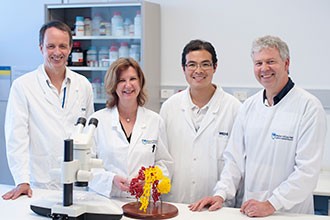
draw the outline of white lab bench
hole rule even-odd
[[[314,191],[314,204],[316,213],[326,215],[326,214],[330,215],[330,171],[325,171],[325,170],[320,173],[318,183],[316,188]]]
[[[314,191],[314,195],[323,196],[330,196],[330,171],[322,171],[319,176],[319,178],[317,186],[315,190]]]
[[[48,195],[51,196],[55,194],[62,194],[62,191],[55,191],[38,189],[34,189],[32,198],[28,198],[27,196],[22,196],[15,200],[6,200],[0,199],[1,215],[1,219],[22,219],[26,220],[49,219],[36,214],[30,210],[30,205],[32,201],[38,200],[42,198],[47,198]],[[197,212],[191,212],[188,208],[186,204],[171,203],[178,208],[179,212],[178,216],[171,219],[186,219],[193,220],[208,219],[206,220],[231,219],[237,220],[244,219],[252,219],[240,213],[239,209],[231,208],[223,208],[219,210],[212,212],[207,211]],[[330,220],[330,217],[327,216],[313,215],[293,214],[289,213],[278,213],[261,219],[274,220],[292,220],[296,219],[303,220],[320,220],[324,219]],[[0,193],[1,195],[10,190],[13,186],[4,185],[0,185]],[[119,207],[126,203],[125,201],[113,200]],[[123,220],[132,219],[127,217],[123,216]]]

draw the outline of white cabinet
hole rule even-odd
[[[84,66],[68,66],[73,70],[86,76],[93,84],[98,83],[103,84],[104,75],[108,67],[109,63],[100,61],[95,65],[87,65],[86,58],[87,50],[92,47],[98,51],[105,48],[110,51],[111,46],[117,46],[118,49],[122,43],[128,45],[129,49],[134,47],[137,52],[139,62],[145,74],[146,80],[146,87],[148,96],[148,100],[146,107],[158,112],[160,107],[160,5],[145,1],[113,1],[105,3],[91,3],[69,4],[45,4],[45,17],[46,21],[55,20],[59,20],[68,24],[72,30],[74,35],[73,38],[74,42],[79,41],[84,52]],[[111,19],[118,11],[127,25],[122,27],[123,29],[118,32],[114,33],[112,28],[109,26],[107,32],[101,32],[102,35],[97,34],[75,36],[75,26],[77,17],[89,18],[93,21],[96,16],[101,16],[103,24],[111,25]],[[141,13],[141,32],[138,36],[134,32],[134,19],[138,11]],[[95,103],[101,104],[105,103],[104,91],[99,91],[95,96]]]

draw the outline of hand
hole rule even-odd
[[[208,196],[188,206],[191,211],[201,211],[205,206],[209,206],[208,210],[210,211],[214,211],[219,209],[222,208],[222,205],[224,201],[222,197],[218,196]]]
[[[128,179],[120,176],[116,175],[113,180],[113,182],[117,188],[118,187],[121,191],[129,191],[129,183]]]
[[[16,188],[15,188],[8,192],[1,196],[5,200],[13,199],[12,200],[18,199],[17,198],[22,195],[27,195],[28,197],[32,197],[32,189],[31,189],[29,184],[27,183],[23,183],[18,185],[17,184]]]
[[[271,215],[275,212],[275,209],[269,201],[260,202],[253,199],[252,199],[243,203],[240,210],[243,214],[245,214],[250,217],[263,217]]]

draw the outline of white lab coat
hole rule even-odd
[[[245,101],[238,115],[233,128],[231,137],[224,155],[226,165],[220,180],[215,188],[215,195],[219,195],[226,199],[233,197],[240,177],[245,175],[245,188],[244,201],[251,199],[262,201],[269,200],[276,210],[288,212],[313,214],[313,191],[316,186],[321,165],[326,133],[326,115],[320,102],[315,97],[295,85],[280,102],[274,106],[266,107],[263,102],[263,90]]]
[[[95,112],[91,117],[98,119],[99,123],[94,135],[95,139],[95,152],[98,158],[103,160],[105,169],[92,169],[93,177],[89,184],[91,189],[105,196],[127,197],[131,196],[128,193],[122,192],[113,184],[113,176],[119,175],[130,180],[138,175],[138,171],[142,166],[147,167],[155,165],[159,166],[162,170],[164,175],[170,177],[172,170],[173,162],[167,148],[167,142],[164,123],[160,116],[154,112],[143,107],[138,107],[136,122],[133,129],[130,143],[128,142],[120,123],[118,111],[116,106],[110,109],[106,108]]]
[[[222,155],[227,143],[236,114],[241,104],[235,97],[223,91],[221,87],[217,86],[215,93],[208,104],[209,108],[201,123],[199,130],[196,132],[191,116],[191,100],[188,88],[181,92],[174,95],[162,104],[160,113],[165,122],[169,145],[169,149],[174,161],[174,169],[171,192],[163,198],[172,202],[185,203],[192,203],[206,196],[212,195],[212,191],[220,176],[223,166],[223,162]]]
[[[47,82],[50,81],[44,69],[44,65],[40,65],[37,69],[20,77],[13,82],[8,101],[5,123],[5,132],[8,162],[15,184],[25,183],[29,183],[33,186],[45,188],[56,188],[60,187],[59,182],[53,182],[50,173],[52,169],[60,168],[60,164],[59,157],[63,157],[64,147],[64,139],[69,138],[74,129],[74,125],[79,117],[88,117],[94,110],[92,89],[91,85],[85,77],[74,72],[66,67],[66,77],[70,82],[66,90],[66,100],[62,109],[62,100],[52,91]]]

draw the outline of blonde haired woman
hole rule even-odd
[[[158,114],[144,107],[147,97],[145,90],[145,79],[143,71],[137,62],[131,58],[120,58],[111,65],[106,74],[104,81],[108,100],[105,108],[96,112],[91,116],[98,119],[99,123],[95,133],[95,152],[98,158],[103,159],[105,170],[97,169],[93,170],[93,179],[90,183],[90,188],[95,191],[106,196],[129,197],[128,189],[130,180],[138,174],[139,169],[143,166],[148,167],[154,165],[160,166],[165,176],[169,176],[173,165],[172,158],[168,151],[164,122]]]

